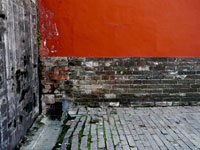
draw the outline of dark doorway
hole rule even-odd
[[[50,106],[48,110],[47,114],[49,117],[49,118],[54,120],[55,119],[59,119],[60,120],[62,116],[62,103],[60,102],[56,102],[55,104],[51,104],[48,106]]]

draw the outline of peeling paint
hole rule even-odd
[[[164,57],[200,57],[200,40],[200,0],[194,0],[134,0],[82,0],[39,0],[38,4],[39,8],[39,12],[41,36],[42,41],[46,40],[48,44],[42,45],[41,52],[44,56],[64,56],[87,57]],[[56,47],[52,49],[52,44]]]
[[[39,27],[41,38],[40,36],[41,42],[40,55],[43,56],[47,56],[51,53],[57,53],[56,46],[59,42],[58,41],[53,43],[52,45],[51,40],[55,39],[55,37],[59,36],[59,33],[56,22],[54,20],[54,14],[51,10],[47,8],[42,5],[42,0],[38,0],[38,2],[39,10],[38,8],[39,14]]]

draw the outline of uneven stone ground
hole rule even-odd
[[[137,108],[90,108],[86,109],[82,107],[82,108],[77,109],[76,115],[77,113],[76,119],[72,123],[69,129],[66,134],[61,148],[57,149],[66,150],[79,150],[77,149],[86,150],[128,150],[196,150],[200,150],[200,107],[171,107]]]
[[[57,120],[50,120],[46,117],[44,117],[35,122],[27,134],[27,135],[25,138],[25,142],[22,146],[21,144],[20,150],[52,150],[55,145],[61,131],[61,122]]]

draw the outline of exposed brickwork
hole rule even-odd
[[[71,58],[63,57],[46,57],[42,58],[42,71],[43,77],[42,81],[43,89],[43,99],[45,99],[44,105],[53,102],[62,98],[73,101],[77,103],[81,103],[94,104],[100,102],[118,101],[122,104],[132,106],[138,105],[151,106],[185,105],[196,105],[200,103],[200,64],[200,58],[81,58],[69,57]]]
[[[38,75],[37,70],[38,64],[37,37],[37,14],[36,5],[33,1],[29,0],[0,0],[0,150],[13,150],[16,145],[19,141],[22,136],[24,136],[28,128],[30,127],[38,113],[39,104],[38,103],[39,96],[38,95]]]

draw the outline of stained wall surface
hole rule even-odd
[[[196,57],[200,56],[200,1],[198,0],[117,0],[39,0],[39,17],[41,37],[41,55],[46,56],[59,56],[112,57],[122,57],[126,56],[133,57],[133,56],[146,57],[152,56],[157,57],[180,57]]]
[[[69,102],[73,102],[76,104],[86,104],[90,106],[94,106],[105,105],[111,102],[117,102],[122,106],[166,106],[189,105],[200,105],[200,58],[188,58],[150,57],[146,58],[142,57],[138,58],[137,57],[115,58],[100,58],[78,57],[42,57],[42,83],[43,87],[42,94],[42,100],[44,105],[48,110],[49,105],[54,103],[57,101],[61,101],[65,100]]]
[[[43,87],[42,94],[43,107],[48,107],[56,102],[65,100],[80,104],[84,104],[93,105],[108,102],[120,102],[120,104],[131,106],[158,106],[181,105],[199,105],[200,77],[199,59],[200,53],[200,0],[96,0],[38,0],[39,20],[39,27],[41,35],[41,46],[40,53],[42,57],[42,83]]]
[[[26,132],[33,122],[39,112],[39,107],[38,66],[38,59],[37,36],[37,12],[36,5],[33,1],[29,0],[0,0],[0,150],[13,150],[18,143],[20,139],[26,134]]]

